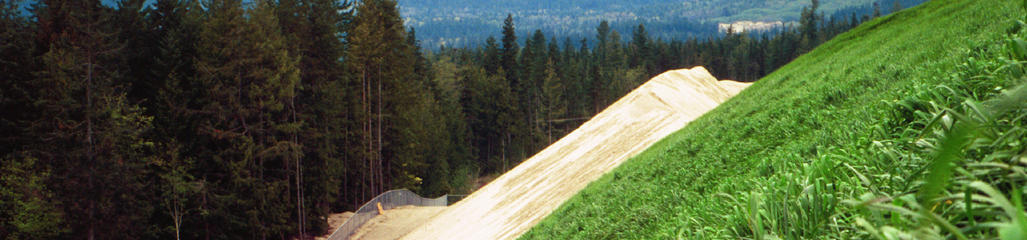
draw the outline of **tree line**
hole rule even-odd
[[[860,21],[826,21],[816,11],[816,0],[803,14],[803,25],[760,36],[736,32],[720,38],[673,40],[652,39],[640,24],[626,41],[604,21],[596,29],[596,38],[558,41],[537,31],[520,41],[511,15],[507,17],[499,39],[490,38],[479,48],[442,48],[436,53],[420,49],[415,30],[405,28],[393,0],[338,1],[334,0],[158,0],[150,6],[145,0],[122,0],[113,8],[96,1],[43,0],[28,7],[31,14],[21,14],[19,1],[0,1],[0,112],[0,220],[0,237],[14,239],[76,238],[99,239],[182,238],[193,239],[283,239],[327,233],[328,214],[353,209],[383,191],[405,187],[427,196],[470,191],[477,176],[503,172],[555,141],[650,77],[669,69],[705,65],[719,77],[753,81]]]
[[[699,66],[704,66],[720,79],[755,81],[835,36],[852,28],[872,17],[826,17],[817,11],[820,3],[814,0],[802,10],[799,26],[790,26],[770,32],[750,33],[731,33],[717,38],[674,40],[652,39],[643,24],[637,25],[624,42],[621,34],[604,21],[595,28],[595,38],[575,40],[567,37],[561,41],[536,30],[522,42],[518,40],[512,15],[505,19],[500,40],[490,36],[481,48],[440,48],[438,53],[429,54],[434,82],[460,102],[445,108],[461,108],[470,145],[466,147],[484,172],[501,172],[577,128],[583,122],[649,79],[667,70]]]
[[[103,6],[100,1],[53,1],[41,1],[29,7],[31,14],[21,14],[18,2],[3,1],[2,89],[3,219],[0,235],[11,238],[119,238],[260,239],[318,235],[326,230],[325,218],[329,213],[350,209],[390,188],[449,185],[424,176],[449,176],[431,171],[450,168],[432,161],[464,157],[446,141],[446,126],[427,82],[427,66],[413,42],[413,33],[406,31],[392,1],[279,0],[272,1],[208,0],[160,0],[149,6],[142,0],[123,0],[115,7]]]

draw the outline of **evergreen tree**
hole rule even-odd
[[[0,112],[4,113],[0,119],[0,157],[18,151],[25,146],[31,146],[32,138],[26,138],[25,130],[22,126],[25,122],[38,117],[33,115],[32,102],[32,94],[31,83],[33,79],[32,73],[38,65],[32,55],[35,47],[32,34],[35,30],[33,24],[24,16],[19,11],[20,6],[17,1],[0,1],[0,79],[4,79],[0,84]]]
[[[463,108],[463,112],[467,119],[467,126],[471,133],[469,140],[473,146],[475,158],[485,172],[498,172],[506,169],[507,161],[507,149],[512,139],[511,132],[518,129],[516,123],[522,117],[516,115],[517,111],[516,106],[510,103],[514,102],[514,95],[509,86],[503,82],[502,76],[492,76],[485,73],[484,69],[476,67],[469,67],[464,69],[459,73],[463,90],[461,96],[461,104]]]
[[[156,194],[160,199],[155,203],[162,206],[160,211],[155,211],[154,222],[160,226],[172,226],[172,229],[155,233],[157,238],[169,238],[173,235],[176,239],[187,238],[200,238],[196,210],[199,206],[199,193],[204,185],[192,175],[198,171],[195,160],[198,156],[190,154],[204,144],[195,132],[199,124],[195,111],[197,102],[203,94],[202,90],[191,85],[195,82],[190,80],[195,74],[193,61],[197,55],[194,43],[197,37],[200,15],[196,2],[175,0],[158,0],[148,22],[154,29],[155,52],[152,61],[152,76],[149,85],[158,88],[143,101],[154,118],[154,129],[148,133],[155,139],[155,157],[152,165],[153,173],[158,176],[152,185],[159,189]]]
[[[879,4],[880,3],[875,1],[873,4],[873,18],[876,18],[881,16],[882,14],[881,9]]]
[[[442,194],[464,191],[460,186],[466,186],[469,179],[465,177],[473,165],[469,143],[469,132],[461,103],[464,88],[460,81],[458,64],[452,62],[450,56],[442,56],[432,64],[433,85],[435,89],[436,103],[438,114],[433,118],[441,120],[444,127],[437,129],[436,142],[441,144],[434,144],[432,148],[435,152],[428,159],[430,167],[426,169],[424,184],[422,193],[427,196],[438,196]]]
[[[639,24],[634,30],[632,38],[632,49],[630,49],[629,63],[629,67],[635,67],[640,66],[644,69],[650,68],[649,63],[654,56],[652,56],[648,34],[643,24]]]
[[[4,219],[0,224],[0,239],[52,239],[67,231],[64,214],[58,204],[58,200],[48,183],[51,171],[28,151],[39,144],[40,139],[32,137],[23,126],[33,120],[38,120],[39,116],[34,114],[33,98],[35,93],[32,89],[33,72],[38,66],[33,55],[34,45],[31,40],[35,31],[33,24],[20,11],[19,1],[0,1],[0,79],[4,79],[0,84],[0,122],[0,219]]]
[[[153,31],[146,19],[146,15],[151,13],[152,9],[145,6],[145,0],[120,0],[118,4],[115,19],[118,30],[118,41],[123,43],[125,49],[122,52],[122,65],[127,66],[123,75],[124,82],[130,83],[129,100],[140,104],[147,109],[147,115],[155,115],[150,110],[154,108],[152,102],[144,101],[147,97],[155,95],[161,84],[153,74],[153,59],[157,50],[156,45],[152,44],[156,39]]]
[[[547,144],[552,143],[557,140],[554,136],[558,138],[562,136],[562,133],[556,132],[557,119],[566,114],[566,106],[564,99],[566,90],[562,81],[558,76],[555,68],[550,67],[546,69],[542,89],[543,110],[544,116],[540,120],[544,125],[546,141]],[[551,59],[546,65],[555,65]]]
[[[454,123],[450,118],[458,118],[459,108],[455,76],[451,76],[444,81],[437,81],[436,73],[421,52],[415,31],[411,29],[406,36],[407,44],[411,46],[414,59],[414,72],[415,78],[423,80],[419,83],[415,83],[415,86],[422,86],[428,89],[414,94],[421,96],[415,103],[420,105],[415,112],[411,112],[409,121],[416,124],[407,128],[423,131],[422,133],[410,137],[419,139],[418,149],[413,150],[417,153],[412,161],[423,163],[425,167],[416,172],[417,176],[424,181],[417,188],[422,195],[431,196],[437,196],[445,194],[453,189],[450,183],[452,166],[451,162],[459,162],[458,158],[463,157],[458,154],[459,149],[458,145],[465,143],[455,141],[461,138],[453,136],[461,133],[458,128],[451,132],[449,125]],[[455,69],[450,69],[449,73],[455,73]]]
[[[488,74],[493,75],[501,68],[503,59],[504,53],[500,52],[500,49],[494,37],[490,36],[486,41],[484,56],[484,68]]]
[[[607,44],[606,56],[607,58],[605,67],[612,68],[622,68],[627,65],[626,60],[626,56],[624,46],[622,43],[622,38],[619,32],[614,29],[610,34],[610,38]]]
[[[148,158],[142,153],[153,144],[140,135],[150,127],[150,118],[143,115],[141,109],[126,100],[125,83],[121,81],[120,51],[123,47],[115,37],[117,30],[112,22],[113,11],[100,5],[99,1],[43,1],[36,10],[40,25],[38,36],[40,49],[46,49],[40,55],[42,69],[35,74],[34,88],[35,106],[40,116],[29,123],[31,134],[42,141],[29,152],[30,157],[38,158],[44,169],[52,174],[48,181],[64,212],[71,231],[88,239],[127,238],[138,237],[144,227],[136,223],[146,220],[149,206],[140,200],[147,198],[142,184],[137,181]],[[61,149],[61,154],[55,154],[51,149]]]
[[[505,103],[514,105],[515,116],[520,116],[523,120],[515,121],[512,129],[525,129],[531,126],[528,122],[531,116],[529,115],[531,103],[529,102],[528,89],[524,87],[530,85],[522,74],[525,66],[521,65],[518,60],[522,49],[518,46],[512,14],[508,14],[507,18],[504,20],[502,44],[502,68],[505,74],[505,81],[513,94],[510,102]],[[514,150],[521,155],[526,155],[525,149],[531,145],[530,141],[532,134],[528,131],[521,131],[517,132],[505,132],[505,139],[503,146],[503,154],[502,161],[504,166],[508,162],[505,156],[507,151]]]
[[[850,29],[854,28],[858,26],[860,22],[859,18],[858,18],[856,13],[852,13],[850,17],[849,23],[850,25],[846,28]]]
[[[597,28],[597,33],[596,37],[597,41],[597,45],[595,48],[595,57],[600,66],[605,66],[609,64],[608,52],[610,48],[609,44],[610,40],[610,33],[611,29],[608,22],[604,20],[600,24]]]
[[[328,225],[324,218],[333,210],[329,207],[338,201],[345,201],[341,195],[344,188],[349,164],[344,160],[351,158],[345,150],[348,127],[354,125],[352,119],[344,116],[353,110],[346,108],[354,105],[350,100],[356,91],[346,88],[350,77],[343,69],[340,60],[344,57],[345,45],[338,36],[340,32],[345,32],[352,18],[351,1],[319,0],[305,0],[291,4],[285,0],[280,3],[279,14],[284,19],[294,19],[289,21],[283,21],[282,30],[295,44],[290,44],[300,57],[300,85],[295,102],[296,117],[298,121],[304,123],[299,133],[293,136],[296,142],[303,146],[303,162],[294,170],[298,180],[294,194],[299,199],[297,209],[304,214],[299,216],[299,222],[304,224],[300,234],[305,234],[307,230],[323,232]]]
[[[217,229],[208,229],[208,234],[219,236],[248,236],[252,238],[265,238],[269,236],[281,236],[296,229],[286,221],[292,213],[289,207],[295,200],[290,197],[289,184],[292,171],[302,157],[301,146],[291,138],[302,125],[295,118],[295,99],[299,81],[298,58],[289,53],[270,1],[260,1],[246,15],[240,1],[225,0],[208,2],[208,18],[201,30],[198,48],[201,56],[196,61],[199,85],[207,90],[204,103],[200,109],[203,120],[196,130],[209,140],[209,157],[201,157],[201,166],[208,170],[200,177],[215,187],[206,189],[205,197],[212,199],[207,206],[211,212],[205,220],[209,223],[222,223]]]
[[[551,64],[547,64],[547,67],[552,67],[557,69],[558,73],[564,56],[559,47],[557,39],[555,37],[551,37],[548,43],[548,49],[546,53],[547,60],[552,62]]]
[[[523,150],[526,154],[530,154],[536,151],[538,147],[541,134],[540,118],[541,100],[541,88],[546,68],[546,40],[544,35],[540,30],[536,30],[532,36],[526,43],[521,56],[521,66],[523,66],[523,70],[521,82],[515,89],[520,104],[519,108],[524,110],[524,125],[530,128],[522,139],[526,145]]]
[[[820,43],[817,30],[819,29],[818,23],[823,19],[817,12],[819,5],[819,0],[811,0],[811,6],[803,8],[800,19],[800,33],[802,37],[802,44],[799,46],[801,53],[807,52]]]
[[[502,31],[503,36],[502,39],[501,62],[501,66],[506,73],[506,78],[512,86],[516,86],[519,84],[517,74],[521,70],[516,60],[521,47],[518,46],[512,14],[508,14],[507,18],[504,21],[504,25]]]
[[[426,98],[425,87],[421,81],[408,81],[414,73],[414,49],[405,40],[405,32],[394,1],[390,0],[364,1],[357,5],[353,28],[347,37],[350,47],[347,57],[347,68],[357,74],[362,86],[361,101],[364,110],[356,115],[364,119],[363,136],[366,167],[364,171],[370,175],[363,178],[366,182],[366,199],[393,187],[415,188],[420,182],[420,178],[413,173],[423,165],[424,149],[430,143],[417,134],[424,132],[426,126],[416,122],[429,114],[418,109]]]

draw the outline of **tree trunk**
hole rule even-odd
[[[380,193],[385,191],[384,183],[383,160],[382,152],[383,150],[382,145],[382,141],[383,109],[383,97],[384,93],[382,90],[382,83],[384,78],[381,74],[381,64],[378,64],[378,113],[377,136],[377,152],[376,157],[377,157],[378,180],[379,184],[378,185],[380,189],[375,194]]]
[[[373,145],[374,139],[372,118],[373,120],[372,96],[371,79],[368,79],[365,87],[367,92],[368,97],[366,106],[366,127],[365,131],[367,148],[363,151],[366,151],[366,160],[368,164],[368,179],[369,187],[367,190],[368,194],[367,198],[361,200],[362,201],[372,197],[376,187],[376,184],[374,180],[376,175],[375,169]]]
[[[304,239],[305,231],[305,215],[302,206],[303,201],[302,190],[302,181],[301,158],[293,151],[300,150],[295,147],[290,152],[295,159],[296,169],[295,168],[297,202],[298,226],[299,239]],[[297,123],[297,119],[295,101],[296,96],[292,96],[290,103],[292,119],[293,124]],[[296,132],[292,132],[292,144],[298,144],[298,137]]]
[[[93,57],[92,51],[87,49],[86,52],[87,61],[86,65],[87,69],[86,84],[86,99],[85,118],[87,129],[86,139],[87,145],[87,163],[89,166],[89,171],[87,171],[87,189],[93,191],[97,191],[94,185],[95,165],[95,147],[93,139],[93,128],[91,119],[92,107],[92,87],[94,58]],[[90,222],[88,228],[88,234],[87,239],[91,240],[95,240],[95,231],[97,219],[95,218],[96,210],[95,204],[99,199],[94,198],[89,200],[88,218]],[[103,196],[102,192],[99,196]]]

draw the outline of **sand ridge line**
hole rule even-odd
[[[670,71],[652,79],[625,96],[566,136],[452,206],[445,209],[403,237],[403,239],[510,239],[518,237],[529,229],[588,184],[666,136],[682,128],[688,123],[732,97],[750,84],[731,81],[717,81],[704,67]]]

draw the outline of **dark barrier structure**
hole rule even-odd
[[[348,219],[337,229],[329,236],[328,240],[346,240],[358,229],[364,224],[379,214],[377,208],[380,202],[382,209],[387,210],[409,205],[420,206],[449,206],[451,196],[447,195],[432,199],[422,197],[406,189],[399,190],[391,190],[381,194],[366,203],[355,211],[354,215]]]

